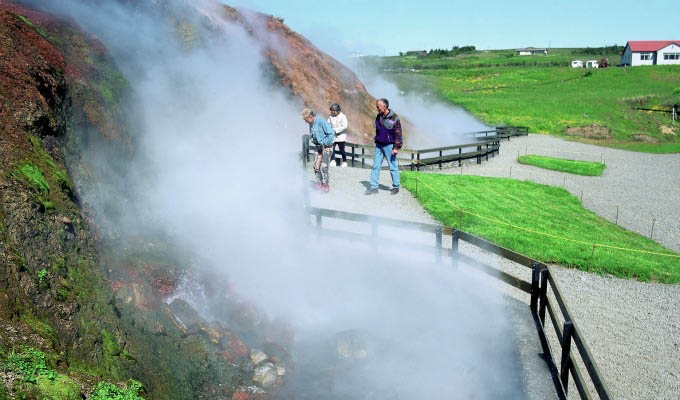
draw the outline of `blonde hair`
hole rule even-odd
[[[315,116],[316,114],[311,109],[307,108],[306,108],[304,109],[303,109],[301,114],[302,116],[302,118],[307,118],[311,116]]]

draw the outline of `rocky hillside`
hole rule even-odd
[[[243,24],[257,37],[265,43],[272,43],[267,46],[266,54],[272,65],[279,84],[289,89],[292,94],[301,98],[305,104],[323,115],[327,115],[330,104],[337,102],[341,105],[345,114],[351,117],[351,125],[347,140],[362,143],[369,143],[374,136],[375,98],[371,96],[353,72],[333,58],[317,49],[310,41],[293,31],[277,17],[261,14],[255,14],[249,19],[245,19],[234,9],[226,6],[227,15]],[[268,41],[266,35],[272,35],[278,40]],[[258,26],[266,27],[266,31],[253,28]]]
[[[96,193],[105,202],[126,202],[126,194],[107,191],[96,181],[95,169],[84,149],[103,148],[124,162],[136,149],[128,116],[134,113],[127,104],[134,91],[117,68],[106,47],[97,38],[80,30],[76,21],[61,19],[8,0],[0,0],[0,399],[104,399],[116,397],[161,399],[272,398],[285,383],[286,373],[291,367],[287,348],[292,336],[285,324],[270,322],[254,307],[230,292],[226,277],[213,275],[195,255],[179,249],[161,236],[120,238],[107,234],[99,216],[83,200],[82,192]],[[274,17],[258,15],[268,31],[284,38],[287,48],[265,47],[276,81],[310,107],[325,111],[331,102],[340,102],[348,113],[357,115],[353,138],[367,140],[373,120],[373,99],[349,70],[317,49]],[[177,298],[176,292],[189,282],[201,285],[219,323],[205,321],[193,306]],[[253,35],[264,38],[265,31],[255,29],[254,21],[227,7],[224,13],[247,26]],[[112,162],[103,166],[112,172],[118,167]]]

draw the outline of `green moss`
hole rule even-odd
[[[96,83],[95,87],[103,100],[109,105],[114,105],[119,103],[122,96],[129,88],[129,84],[125,78],[116,70],[107,65],[101,69],[103,78]]]
[[[17,167],[17,171],[24,180],[40,193],[45,195],[49,194],[50,187],[44,176],[42,172],[36,165],[31,162],[25,162]]]
[[[82,399],[80,386],[77,384],[70,378],[64,375],[58,374],[52,379],[45,375],[41,375],[37,377],[36,384],[42,395],[47,399],[72,400],[80,400]]]
[[[73,185],[70,180],[66,171],[57,165],[57,164],[47,152],[43,148],[41,140],[35,136],[30,136],[29,139],[32,145],[33,151],[33,157],[38,164],[44,164],[51,174],[50,178],[63,190],[70,194],[73,190]]]
[[[50,38],[45,30],[29,21],[25,16],[21,15],[17,15],[18,18],[33,29],[39,34],[45,38],[48,39]]]
[[[122,350],[121,346],[117,342],[115,338],[111,333],[104,329],[101,330],[101,335],[103,342],[103,347],[105,352],[107,356],[118,356],[121,354]]]
[[[88,397],[91,400],[143,400],[143,396],[142,398],[139,392],[143,392],[143,387],[141,383],[135,380],[131,380],[127,382],[126,388],[122,388],[107,382],[101,382],[97,384]]]
[[[26,313],[22,315],[22,320],[26,325],[30,327],[32,331],[36,333],[42,337],[51,341],[55,344],[59,343],[55,332],[53,328],[48,324],[40,320],[31,313]]]
[[[10,399],[8,395],[3,381],[0,381],[0,400],[8,400]]]

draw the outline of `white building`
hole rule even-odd
[[[680,65],[680,40],[668,40],[664,41],[628,41],[621,58],[621,65],[633,66],[646,65],[658,65],[673,64]]]
[[[526,55],[547,55],[548,53],[548,49],[544,48],[538,48],[528,47],[530,48],[516,49],[516,53],[521,56]]]

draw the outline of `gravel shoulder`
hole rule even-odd
[[[618,225],[648,236],[655,217],[654,239],[666,247],[680,252],[680,155],[656,155],[637,153],[571,142],[543,135],[530,135],[502,142],[500,155],[480,165],[464,164],[462,173],[489,176],[500,176],[531,180],[540,183],[566,187],[572,194],[580,196],[583,189],[583,206],[613,222],[619,205]],[[619,399],[677,399],[680,392],[680,286],[640,282],[593,274],[555,266],[554,271],[571,311],[589,346],[613,397]],[[330,172],[331,190],[329,194],[312,193],[310,200],[314,206],[435,224],[433,219],[405,189],[392,197],[387,190],[392,184],[388,172],[382,171],[380,183],[386,188],[373,196],[362,195],[370,172],[365,169],[332,167]],[[602,177],[583,177],[521,165],[515,161],[518,154],[536,154],[593,161],[604,159],[607,167]],[[459,250],[482,262],[528,280],[531,272],[525,267],[462,243]],[[536,343],[518,343],[527,380],[544,366],[536,362],[540,348]],[[511,297],[528,305],[528,295],[497,281],[498,288]],[[431,171],[441,173],[460,173],[460,167]],[[529,398],[541,398],[546,392],[526,393]],[[537,336],[532,324],[524,337]],[[527,387],[541,383],[536,381],[527,383]]]

